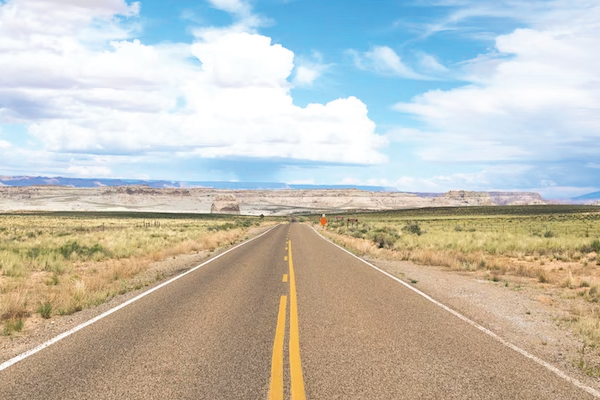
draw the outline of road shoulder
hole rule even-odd
[[[515,345],[564,371],[568,375],[595,389],[600,391],[600,381],[583,373],[577,365],[583,358],[592,356],[583,349],[583,339],[570,329],[566,321],[570,314],[568,310],[570,305],[567,300],[558,298],[555,294],[531,287],[523,281],[523,285],[507,284],[503,281],[497,282],[486,280],[469,273],[449,270],[442,267],[418,265],[410,262],[364,256],[363,259],[391,275],[396,277],[493,332],[508,342]]]

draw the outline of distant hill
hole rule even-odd
[[[580,201],[587,201],[600,200],[600,191],[596,192],[595,192],[580,196],[574,198],[571,200]]]
[[[145,185],[154,188],[205,188],[220,189],[243,190],[264,190],[287,189],[334,189],[338,190],[349,189],[356,189],[375,192],[385,192],[396,191],[396,189],[377,186],[345,185],[319,185],[297,184],[289,184],[274,182],[238,182],[216,181],[176,181],[154,180],[116,179],[88,179],[80,178],[15,176],[17,177],[0,176],[0,186],[17,186],[21,187],[32,186],[64,186],[78,188],[85,188],[141,185]]]

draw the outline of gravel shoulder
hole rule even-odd
[[[428,295],[494,332],[504,339],[556,366],[573,377],[596,389],[600,389],[600,383],[597,379],[587,376],[576,365],[584,356],[589,363],[591,354],[585,354],[582,337],[572,331],[567,321],[570,314],[569,310],[577,300],[561,298],[559,292],[547,288],[543,289],[530,284],[525,278],[522,282],[508,281],[495,282],[483,279],[472,273],[453,271],[439,267],[417,265],[409,262],[363,257],[369,262],[412,285]]]

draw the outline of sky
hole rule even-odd
[[[187,181],[228,181],[374,185],[415,192],[442,192],[450,190],[501,190],[536,191],[548,198],[568,198],[600,190],[600,3],[596,0],[326,0],[0,0],[0,175],[33,175],[90,178],[120,178]]]

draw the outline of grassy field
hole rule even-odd
[[[458,271],[467,271],[490,280],[502,283],[511,288],[517,288],[524,283],[556,292],[562,298],[576,300],[570,314],[573,326],[585,338],[587,347],[600,349],[600,206],[547,205],[535,206],[438,208],[338,215],[328,215],[327,234],[337,242],[358,254],[413,262],[418,264],[439,266]],[[600,376],[600,367],[596,367],[588,373]],[[349,219],[358,219],[358,223],[348,223]]]
[[[581,261],[584,265],[596,259],[595,253],[600,251],[600,207],[556,206],[475,207],[424,209],[379,213],[353,214],[329,218],[328,228],[336,233],[358,239],[368,239],[369,249],[389,249],[400,253],[407,259],[426,262],[429,251],[445,255],[433,264],[459,269],[468,269],[489,267],[485,260],[499,256],[531,261]],[[347,223],[348,218],[358,219],[359,223]]]
[[[36,317],[49,318],[55,315],[66,315],[104,302],[118,294],[143,287],[163,277],[159,275],[139,279],[140,274],[147,270],[151,263],[171,256],[214,250],[218,247],[231,244],[245,237],[250,227],[270,222],[256,218],[213,215],[125,213],[33,213],[29,214],[0,214],[0,334],[8,336],[22,330],[28,318]]]

